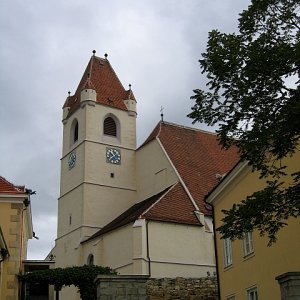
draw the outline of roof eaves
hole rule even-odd
[[[218,197],[227,186],[242,172],[247,169],[245,168],[249,167],[249,165],[248,161],[240,159],[233,167],[222,179],[205,197],[205,202],[214,205],[214,204]]]
[[[163,191],[144,200],[135,204],[128,209],[109,223],[95,233],[91,236],[83,241],[79,243],[84,243],[88,241],[101,236],[114,230],[127,225],[134,222],[140,217],[136,216],[136,218],[134,212],[140,209],[149,201],[154,201],[153,197],[157,197],[161,194],[163,194],[171,188],[169,187]]]
[[[168,219],[164,218],[164,219],[156,217],[147,217],[147,220],[152,221],[162,222],[167,223],[182,224],[195,226],[202,227],[204,226],[199,222],[200,223],[194,223],[182,220],[179,220],[177,221],[173,219]]]

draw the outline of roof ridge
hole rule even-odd
[[[198,132],[202,132],[208,134],[217,135],[217,133],[216,132],[212,132],[210,131],[197,128],[191,127],[184,125],[174,123],[166,121],[160,121],[160,123],[172,126],[181,128],[189,130],[193,130]]]

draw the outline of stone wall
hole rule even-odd
[[[146,283],[149,276],[130,276],[132,275],[127,276],[125,275],[115,276],[102,275],[97,277],[96,281],[97,285],[97,300],[147,300],[148,298],[146,294]]]
[[[97,276],[97,282],[98,286],[97,291],[97,300],[218,300],[218,293],[216,277],[208,277],[196,279],[178,278],[172,278],[150,279],[146,276]]]
[[[300,298],[300,272],[288,272],[276,277],[276,279],[280,285],[281,293],[281,300],[299,300]]]
[[[168,278],[156,279],[151,279],[147,281],[147,294],[149,300],[218,300],[218,295],[217,282],[216,277],[207,277],[203,278],[196,279],[178,278],[172,279]]]

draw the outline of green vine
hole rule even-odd
[[[55,290],[61,290],[62,286],[66,286],[75,285],[78,289],[82,300],[91,300],[96,299],[97,295],[97,289],[96,285],[94,281],[98,275],[113,275],[117,274],[108,267],[104,267],[91,265],[86,265],[82,266],[78,266],[72,267],[41,270],[34,271],[23,275],[19,275],[20,280],[25,281],[28,283],[44,283],[56,286],[55,287]]]

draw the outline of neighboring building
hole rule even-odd
[[[111,267],[121,274],[131,274],[148,275],[152,277],[202,277],[215,271],[212,219],[210,207],[204,201],[204,197],[218,182],[218,176],[227,172],[238,162],[237,149],[221,150],[215,134],[166,122],[161,121],[141,146],[136,149],[136,101],[131,88],[125,90],[107,59],[103,59],[93,55],[90,60],[77,89],[74,95],[67,98],[63,108],[63,152],[61,162],[61,188],[58,203],[58,227],[56,243],[53,253],[56,258],[56,267],[62,267],[87,264],[94,264]],[[62,292],[63,299],[77,299],[76,291],[64,288]]]
[[[17,276],[21,272],[23,271],[23,260],[26,259],[27,251],[27,240],[33,238],[31,209],[30,202],[30,194],[24,186],[16,186],[9,182],[4,178],[0,176],[0,249],[0,300],[7,300],[18,299],[20,291],[20,287]]]
[[[300,236],[299,232],[300,228],[300,218],[289,218],[286,226],[279,231],[277,242],[268,248],[268,237],[261,237],[257,231],[245,233],[245,239],[232,241],[229,239],[222,239],[217,231],[216,236],[217,261],[221,300],[233,300],[237,299],[260,300],[268,299],[277,300],[281,300],[280,286],[276,279],[276,277],[289,272],[300,272]],[[253,172],[250,166],[245,162],[240,162],[208,196],[207,202],[214,206],[214,213],[215,227],[217,228],[222,224],[221,220],[224,216],[221,210],[227,210],[254,192],[265,188],[266,181],[259,178],[259,172]],[[292,174],[300,169],[300,153],[298,149],[297,152],[291,157],[284,159],[283,164],[289,166],[286,170],[287,174]],[[299,299],[298,297],[284,298],[285,299]],[[287,186],[290,183],[285,180]],[[289,175],[287,179],[291,181]]]
[[[54,286],[49,284],[45,282],[36,283],[32,284],[33,283],[24,282],[22,286],[22,289],[21,296],[20,300],[25,300],[29,299],[36,300],[45,300],[54,299]],[[46,270],[50,269],[54,267],[55,262],[45,259],[47,260],[24,260],[23,262],[24,266],[23,271],[24,274],[36,271]]]

